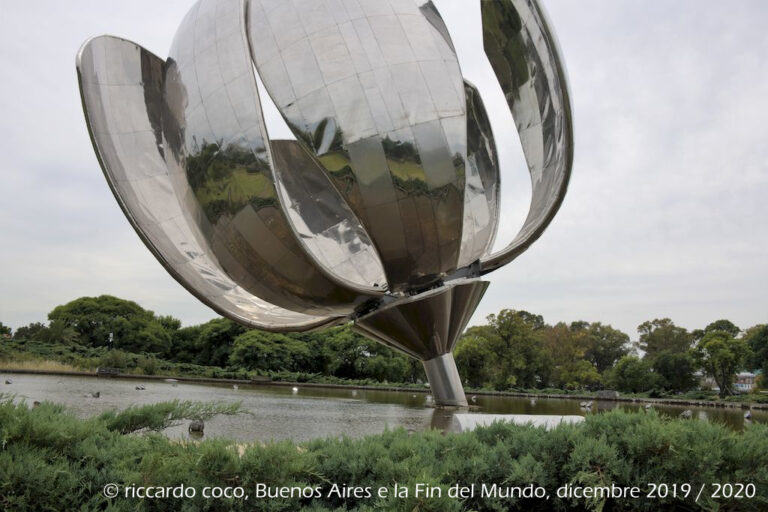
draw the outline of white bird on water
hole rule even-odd
[[[298,387],[294,387],[296,386],[292,387],[292,391],[295,395],[299,390]]]

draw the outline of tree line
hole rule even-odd
[[[664,392],[685,392],[699,387],[701,376],[710,376],[719,387],[721,396],[735,394],[734,381],[738,371],[748,369],[765,373],[768,368],[768,324],[757,325],[743,331],[729,320],[718,320],[701,329],[691,331],[676,325],[668,318],[647,321],[638,326],[638,340],[632,343],[627,334],[599,322],[590,323],[582,321],[547,325],[541,316],[522,311],[503,310],[498,314],[488,316],[486,325],[469,327],[459,342],[455,354],[460,373],[467,384],[474,387],[490,387],[497,390],[543,388],[551,387],[569,390],[613,389],[625,392],[640,393],[656,390]]]
[[[734,376],[742,369],[768,371],[768,325],[762,324],[743,330],[728,320],[718,320],[699,330],[689,331],[666,318],[647,321],[638,326],[638,339],[634,343],[626,333],[602,323],[581,321],[548,325],[541,316],[524,311],[506,309],[487,317],[487,323],[466,329],[455,350],[456,364],[467,387],[499,390],[541,389],[584,390],[613,389],[624,392],[640,393],[655,390],[675,393],[697,389],[701,375],[708,375],[718,384],[721,396],[734,394]],[[314,332],[282,334],[248,329],[227,319],[218,318],[202,324],[183,327],[177,318],[155,314],[134,302],[107,295],[96,297],[82,297],[54,308],[48,316],[48,323],[33,323],[13,331],[0,324],[0,334],[12,335],[15,340],[32,340],[131,352],[174,362],[260,372],[300,372],[349,379],[365,379],[394,383],[418,383],[426,380],[420,362],[354,333],[348,325]]]

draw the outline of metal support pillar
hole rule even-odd
[[[428,378],[436,406],[441,407],[467,407],[468,403],[463,388],[452,353],[447,353],[423,362],[424,367]]]

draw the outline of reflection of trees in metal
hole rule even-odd
[[[540,236],[560,206],[569,180],[573,146],[570,106],[564,70],[555,38],[537,0],[506,0],[481,2],[485,51],[513,114],[533,183],[533,197],[529,215],[514,242],[498,253],[489,255],[498,223],[499,169],[494,139],[480,93],[463,78],[449,33],[432,2],[383,0],[339,9],[331,0],[316,0],[310,6],[291,1],[266,4],[259,0],[199,0],[181,23],[166,62],[128,41],[106,36],[87,41],[77,59],[84,108],[97,155],[120,205],[146,244],[177,280],[218,312],[250,326],[274,330],[304,329],[356,319],[356,326],[370,337],[427,361],[427,373],[448,400],[463,401],[450,352],[488,285],[475,279],[511,261]],[[254,69],[298,141],[269,141],[260,105]]]
[[[250,204],[257,211],[263,207],[279,207],[275,191],[271,184],[270,167],[265,160],[256,156],[249,150],[234,144],[228,145],[224,150],[220,150],[220,144],[208,143],[204,141],[198,153],[186,158],[186,169],[187,179],[209,221],[215,224],[221,215],[235,216],[243,207]]]
[[[518,95],[521,86],[530,80],[528,54],[526,50],[523,32],[523,23],[517,10],[511,3],[503,2],[489,2],[482,10],[483,35],[484,47],[502,88],[507,94]]]

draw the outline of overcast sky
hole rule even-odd
[[[572,180],[562,208],[545,234],[516,261],[489,276],[492,283],[472,322],[477,323],[502,308],[524,309],[543,315],[548,323],[581,319],[609,323],[636,338],[636,325],[656,317],[668,317],[688,328],[699,328],[718,318],[728,318],[743,328],[768,321],[768,144],[768,3],[759,1],[550,1],[545,2],[560,41],[569,73],[575,115],[576,151]],[[93,152],[80,105],[74,62],[78,47],[87,37],[106,33],[125,37],[162,56],[167,55],[174,32],[192,1],[0,2],[0,64],[3,70],[0,85],[0,150],[4,156],[0,193],[0,321],[15,328],[45,318],[52,307],[84,295],[110,294],[133,300],[158,313],[175,315],[187,326],[216,316],[172,279],[139,240],[112,197]],[[464,75],[479,86],[490,112],[501,155],[504,211],[497,247],[510,241],[523,221],[530,197],[530,185],[510,116],[482,52],[478,4],[467,1],[435,1],[453,33]],[[273,136],[282,136],[280,119],[267,119]]]

